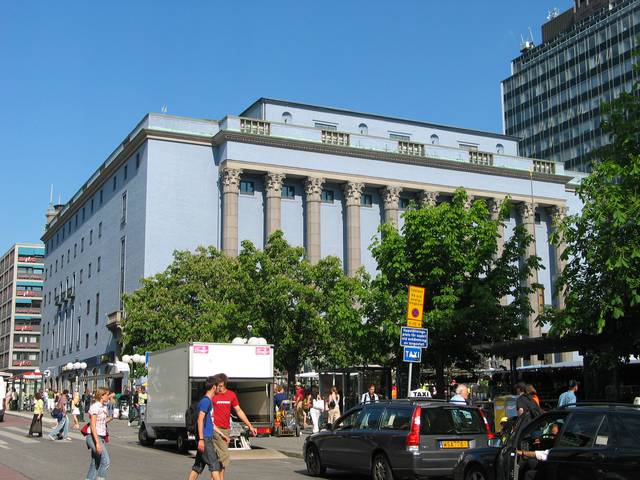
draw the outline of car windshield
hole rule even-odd
[[[485,432],[484,423],[478,410],[466,407],[447,407],[438,408],[423,408],[421,419],[421,434],[426,435],[437,434],[435,435],[450,434],[481,434]]]

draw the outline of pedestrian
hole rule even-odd
[[[144,416],[146,411],[146,405],[148,396],[146,390],[146,388],[143,384],[140,388],[140,391],[138,395],[138,400],[139,416],[138,423],[139,425],[141,420],[144,420]]]
[[[80,402],[81,402],[79,393],[75,392],[72,399],[71,406],[71,413],[73,421],[72,428],[75,429],[79,429],[80,427],[78,417],[80,414]]]
[[[42,399],[42,395],[40,392],[36,392],[35,395],[34,407],[33,412],[33,416],[29,431],[28,436],[31,437],[35,434],[42,438],[42,419],[44,412],[44,403]]]
[[[379,402],[379,398],[378,394],[374,393],[376,388],[374,384],[370,384],[368,391],[364,393],[361,397],[361,404],[375,403]]]
[[[319,426],[320,418],[322,414],[325,410],[325,402],[319,392],[313,400],[312,405],[310,410],[310,414],[313,426],[312,433],[316,433],[319,432]]]
[[[197,415],[197,421],[195,431],[197,442],[197,451],[194,463],[189,476],[189,480],[196,480],[207,465],[211,473],[212,480],[221,480],[220,474],[221,468],[216,451],[214,443],[214,430],[221,436],[223,441],[229,442],[229,437],[222,432],[213,421],[214,412],[213,399],[216,393],[217,387],[216,381],[213,377],[209,377],[206,381],[205,386],[205,394],[199,402],[196,409]]]
[[[102,480],[107,478],[107,471],[110,465],[110,459],[106,444],[108,441],[108,429],[107,425],[110,420],[107,405],[111,399],[111,392],[106,388],[98,388],[95,393],[95,401],[89,409],[90,420],[89,430],[85,440],[87,447],[90,451],[90,463],[86,479],[89,480]]]
[[[138,386],[132,396],[132,406],[130,410],[130,413],[128,421],[128,426],[132,426],[132,422],[137,419],[138,425],[140,425],[139,404],[139,392],[140,390]]]
[[[518,397],[516,401],[517,414],[520,416],[527,414],[532,419],[542,414],[542,411],[535,401],[531,398],[527,392],[526,384],[520,382],[515,387]]]
[[[577,381],[571,379],[568,385],[568,390],[561,394],[558,401],[558,407],[562,407],[567,405],[576,404],[577,400],[576,394],[579,385]]]
[[[454,403],[458,404],[467,405],[468,400],[470,392],[468,387],[464,384],[458,384],[455,391],[455,395],[451,396],[450,403]]]
[[[297,382],[295,388],[295,394],[293,399],[296,417],[297,422],[299,426],[303,426],[300,428],[306,428],[306,414],[304,410],[305,397],[303,388],[299,382]]]
[[[47,404],[47,410],[51,412],[55,407],[55,403],[57,395],[57,391],[50,391],[49,390],[47,400],[46,398]]]
[[[328,423],[334,424],[340,416],[340,401],[341,397],[337,390],[336,386],[333,386],[330,393],[329,397],[328,406]]]
[[[276,393],[275,393],[273,401],[274,401],[274,406],[276,411],[280,410],[283,401],[287,400],[288,397],[284,389],[281,385],[276,385],[275,388]]]
[[[68,399],[68,390],[64,389],[60,395],[59,395],[52,414],[56,413],[58,415],[54,416],[58,421],[57,425],[52,429],[48,436],[50,440],[55,440],[59,438],[62,433],[62,439],[70,441],[69,432],[69,420],[67,415]]]
[[[313,396],[311,392],[307,392],[303,403],[304,423],[304,429],[308,428],[308,421],[311,415],[311,411],[313,404]]]
[[[540,407],[540,401],[535,388],[532,384],[527,384],[526,387],[526,392],[533,401]]]
[[[217,429],[214,434],[214,443],[218,459],[221,465],[220,479],[223,480],[225,471],[230,466],[229,443],[231,424],[231,411],[232,407],[237,416],[248,428],[251,434],[255,436],[257,432],[240,406],[236,394],[227,388],[228,378],[223,372],[214,376],[213,380],[216,385],[216,393],[213,399],[213,407],[214,423],[222,433],[219,433]]]

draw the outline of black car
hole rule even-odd
[[[530,421],[525,418],[518,419],[512,431],[501,438],[491,441],[488,448],[472,449],[461,454],[454,471],[454,480],[520,480],[532,478],[550,480],[598,480],[603,479],[628,480],[640,478],[640,408],[632,405],[608,404],[577,404],[553,410]],[[521,455],[520,451],[535,452],[526,454],[530,457],[538,451],[539,460]]]
[[[328,425],[326,429],[307,438],[303,448],[308,473],[313,476],[323,475],[328,467],[356,473],[370,473],[374,480],[383,480],[450,475],[460,452],[470,448],[485,447],[492,434],[481,410],[475,407],[440,401],[392,401],[358,406],[348,411],[332,425]]]

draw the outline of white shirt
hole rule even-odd
[[[467,405],[465,398],[458,394],[456,394],[450,399],[450,403],[454,403],[458,404]]]
[[[378,395],[374,393],[373,396],[373,400],[372,402],[368,392],[366,392],[362,395],[361,399],[361,403],[364,404],[372,403],[376,403],[380,400],[379,399]]]
[[[536,459],[540,461],[547,461],[549,450],[538,450],[534,451]]]

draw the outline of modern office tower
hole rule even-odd
[[[548,241],[553,219],[580,208],[562,163],[519,157],[516,137],[279,100],[260,99],[238,116],[228,116],[218,121],[153,114],[146,115],[64,206],[50,210],[43,240],[46,244],[42,355],[44,367],[52,371],[51,381],[66,385],[77,373],[90,389],[107,381],[116,386],[127,367],[118,361],[118,343],[123,312],[122,294],[139,288],[141,279],[163,271],[172,260],[173,250],[193,250],[200,245],[217,247],[230,255],[237,255],[241,241],[248,239],[261,249],[268,235],[280,229],[291,244],[304,246],[311,262],[332,254],[342,260],[346,272],[353,275],[360,266],[375,274],[376,265],[368,248],[382,221],[402,226],[402,212],[412,200],[425,203],[446,202],[457,188],[463,185],[472,197],[488,201],[496,213],[501,202],[508,201],[512,212],[503,232],[508,239],[517,223],[524,223],[536,240],[529,253],[538,253],[545,267],[528,280],[544,284],[544,292],[531,298],[536,313],[546,304],[562,302],[553,296],[553,286],[561,260]],[[79,361],[89,365],[81,372],[62,370],[63,365]],[[531,317],[530,336],[543,334]]]
[[[560,15],[553,11],[549,16],[550,20],[542,26],[542,45],[535,46],[530,42],[524,42],[520,57],[512,61],[511,76],[502,82],[504,132],[520,138],[520,153],[527,157],[563,162],[567,170],[589,171],[591,151],[609,142],[600,127],[601,119],[601,103],[614,99],[623,91],[630,91],[639,76],[633,69],[636,38],[640,33],[640,0],[575,0],[575,6]]]
[[[13,246],[0,258],[0,370],[17,375],[32,371],[39,366],[40,362],[41,306],[43,295],[43,281],[45,248],[43,244],[19,243]]]

